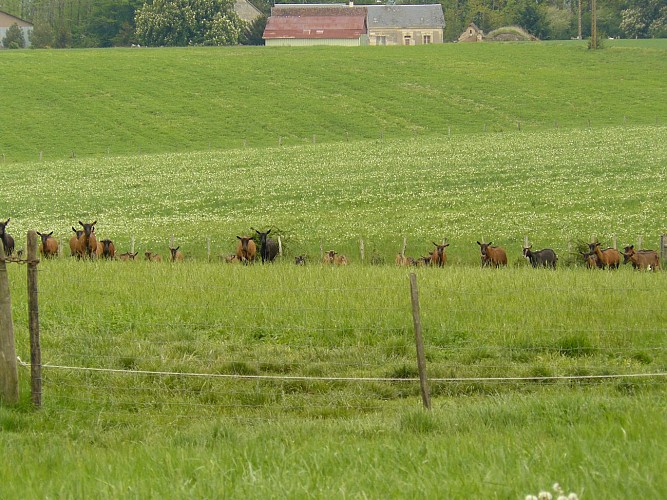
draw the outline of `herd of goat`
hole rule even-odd
[[[587,267],[617,269],[621,263],[621,255],[624,264],[631,263],[634,268],[641,270],[651,270],[655,271],[660,269],[660,255],[654,250],[635,250],[633,245],[625,246],[623,253],[614,248],[602,249],[599,242],[589,243],[589,252],[580,252]],[[72,228],[73,234],[69,241],[70,255],[82,259],[100,258],[107,259],[134,260],[139,253],[126,252],[117,255],[113,241],[109,239],[96,240],[95,227],[97,221],[86,223],[79,221],[80,229]],[[236,252],[225,257],[226,262],[240,262],[246,264],[254,262],[257,257],[257,239],[259,243],[259,257],[263,263],[273,262],[279,253],[279,242],[268,236],[272,230],[261,231],[251,228],[257,236],[237,236],[238,241]],[[406,256],[402,252],[396,256],[395,263],[400,266],[425,266],[442,267],[446,264],[448,243],[439,244],[432,242],[435,247],[428,255],[416,259]],[[482,267],[499,267],[506,266],[508,262],[506,252],[502,247],[476,241],[480,248]],[[523,247],[523,255],[533,267],[556,268],[558,257],[552,249],[546,248],[538,251],[532,250],[532,246]],[[40,252],[43,257],[50,258],[59,255],[59,241],[50,234],[37,232],[41,239]],[[0,234],[5,254],[10,257],[14,251],[14,238],[5,230],[10,221],[9,217],[5,222],[0,222]],[[343,266],[349,263],[348,257],[331,250],[324,253],[322,263]],[[175,262],[183,261],[183,255],[179,247],[170,247],[170,261]],[[146,250],[144,255],[146,260],[157,262],[163,261],[161,255]],[[300,255],[294,259],[297,265],[304,265],[307,257]]]

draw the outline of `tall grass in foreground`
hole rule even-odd
[[[432,382],[434,411],[421,413],[417,382],[402,380],[416,375],[407,272],[402,268],[352,265],[347,268],[326,268],[317,264],[299,268],[288,263],[248,267],[189,261],[182,265],[109,262],[79,262],[63,259],[39,264],[40,298],[45,384],[44,409],[34,413],[27,406],[27,370],[21,369],[23,408],[0,408],[0,438],[8,464],[0,473],[2,496],[47,496],[56,493],[66,496],[273,497],[298,496],[433,496],[521,498],[558,482],[581,497],[664,497],[667,487],[661,476],[666,464],[665,381],[662,377],[550,380],[544,376],[664,373],[667,368],[664,273],[590,272],[580,269],[545,271],[521,268],[494,271],[469,267],[418,270],[418,277],[430,377],[527,376],[525,381]],[[19,356],[28,360],[23,268],[10,267]],[[325,381],[327,376],[399,379],[392,381]],[[121,370],[113,373],[57,368],[53,365]],[[140,373],[144,370],[203,374],[197,377]],[[214,378],[226,375],[275,377],[270,379]]]

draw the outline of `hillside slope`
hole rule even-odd
[[[327,47],[270,49],[265,47],[161,49],[116,49],[49,51],[4,51],[0,56],[0,95],[4,96],[0,140],[0,162],[87,156],[185,151],[296,144],[433,134],[437,135],[561,127],[594,127],[625,124],[653,124],[667,120],[667,50],[654,47],[613,47],[593,53],[583,43],[539,44],[449,44],[440,46],[341,48]]]

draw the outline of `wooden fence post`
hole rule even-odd
[[[211,257],[211,239],[209,238],[207,238],[207,259],[210,263]]]
[[[281,257],[283,256],[283,252],[281,236],[279,234],[278,239],[278,248],[279,256]]]
[[[660,254],[663,261],[667,260],[667,235],[663,234],[660,238]]]
[[[6,267],[5,255],[3,245],[0,243],[0,398],[4,403],[12,405],[18,403],[18,376],[17,361],[14,340],[14,335],[12,317],[10,292]]]
[[[27,238],[27,249],[28,253],[27,272],[29,325],[31,357],[31,398],[34,406],[40,409],[42,401],[42,395],[41,350],[39,321],[37,264],[39,263],[37,251],[38,249],[38,241],[36,231],[29,231]]]
[[[410,273],[411,295],[412,308],[417,354],[418,369],[420,381],[420,386],[423,404],[426,409],[430,410],[431,406],[426,369],[426,365],[421,328],[420,311],[418,293],[417,282],[415,273]]]
[[[365,258],[365,249],[364,242],[363,238],[361,239],[360,240],[360,253],[361,263],[364,264]]]

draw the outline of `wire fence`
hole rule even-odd
[[[388,279],[362,286],[351,278],[355,269],[317,270],[309,279],[283,282],[276,275],[271,286],[244,286],[243,268],[232,276],[188,276],[187,270],[162,273],[158,276],[130,272],[122,263],[112,263],[95,279],[63,279],[57,267],[40,267],[40,308],[43,390],[49,405],[68,411],[117,413],[131,417],[150,409],[176,418],[197,412],[237,418],[267,418],[278,413],[320,416],[375,412],[399,405],[418,404],[420,392],[412,308],[406,274],[399,270]],[[584,281],[593,275],[583,270],[574,283],[550,282],[542,271],[539,293],[525,291],[536,282],[505,280],[500,288],[491,284],[501,273],[475,271],[489,278],[478,282],[446,277],[442,270],[426,269],[419,272],[421,317],[429,388],[433,398],[467,395],[601,387],[618,391],[664,390],[667,373],[667,322],[662,273],[648,280],[601,288],[599,281]],[[30,368],[25,322],[17,318],[19,364],[22,374]]]

